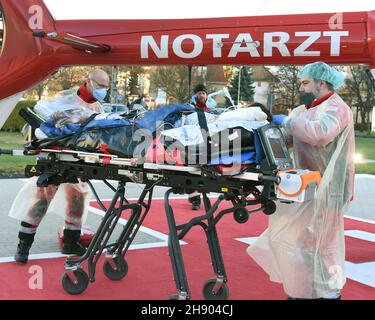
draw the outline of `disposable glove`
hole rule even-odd
[[[278,114],[276,115],[272,115],[272,123],[273,123],[277,125],[281,125],[283,122],[287,117],[286,115],[282,114]]]

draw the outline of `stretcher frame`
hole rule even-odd
[[[216,229],[216,225],[225,214],[233,214],[235,220],[240,223],[245,223],[251,213],[262,211],[267,214],[272,214],[276,208],[274,200],[276,200],[275,187],[279,180],[275,173],[275,168],[264,164],[253,172],[243,172],[233,176],[227,176],[200,166],[178,166],[150,163],[139,164],[136,159],[121,158],[113,155],[58,149],[25,150],[26,155],[38,155],[36,164],[27,166],[25,170],[26,177],[39,176],[37,185],[43,187],[65,183],[77,183],[78,179],[88,182],[100,206],[106,213],[87,251],[82,257],[66,259],[65,270],[62,280],[63,289],[70,294],[81,294],[87,287],[89,282],[94,282],[97,262],[105,251],[105,261],[103,267],[104,274],[111,280],[120,280],[126,276],[128,269],[125,255],[151,207],[153,190],[156,185],[170,187],[164,197],[165,209],[169,229],[168,246],[177,292],[171,299],[190,299],[191,296],[180,246],[180,242],[193,227],[201,226],[205,232],[208,244],[215,277],[207,281],[202,288],[206,299],[227,299],[228,295],[227,278]],[[205,214],[193,218],[184,224],[176,225],[173,209],[170,203],[170,194],[187,194],[195,190],[202,192]],[[101,180],[114,191],[114,195],[109,207],[104,206],[90,180]],[[143,190],[136,203],[129,203],[125,197],[126,183],[144,184]],[[113,232],[122,213],[127,210],[132,212],[116,243],[107,244]],[[216,213],[221,201],[228,201],[232,204],[231,208]],[[218,199],[212,205],[207,195],[211,192],[220,193]],[[88,264],[88,275],[83,269],[81,265],[86,259]],[[107,180],[118,180],[118,188],[113,187]],[[261,204],[259,208],[248,211],[247,207]]]

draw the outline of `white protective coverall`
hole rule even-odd
[[[247,249],[248,254],[269,274],[271,281],[283,283],[284,290],[290,297],[311,299],[320,298],[337,298],[346,280],[344,271],[345,255],[344,228],[344,213],[353,196],[354,176],[354,128],[352,111],[347,105],[337,94],[333,95],[316,107],[308,109],[303,105],[295,108],[284,122],[283,127],[293,138],[294,154],[296,167],[311,170],[319,170],[322,177],[315,199],[301,204],[297,203],[289,204],[277,202],[277,210],[269,219],[268,227],[255,243]]]
[[[92,194],[88,184],[82,182],[75,184],[64,183],[58,187],[52,185],[46,188],[37,187],[36,182],[39,177],[33,177],[27,181],[14,200],[10,211],[9,216],[28,223],[37,227],[47,212],[54,212],[65,219],[66,222],[79,227],[84,223],[87,215],[89,202]],[[41,100],[35,108],[36,111],[46,118],[52,118],[57,114],[67,112],[67,114],[82,114],[81,110],[87,109],[95,113],[103,113],[103,108],[99,102],[87,103],[79,97],[77,93],[79,88],[75,87],[58,93],[50,100]],[[78,118],[72,119],[72,122],[79,123],[79,115]],[[89,111],[82,120],[84,120],[90,115]],[[79,111],[71,113],[66,111],[70,111],[74,110]]]
[[[70,119],[69,123],[78,123],[83,120],[87,118],[93,113],[104,113],[103,108],[101,104],[97,101],[92,103],[88,103],[79,97],[77,93],[80,88],[75,86],[74,88],[67,90],[62,91],[56,94],[52,99],[46,100],[40,100],[34,108],[34,111],[45,119],[54,119],[58,121],[57,127],[64,124],[68,123],[67,118],[64,123],[60,123],[62,120],[57,116],[61,116],[62,113],[69,110],[68,115],[72,116],[74,117]]]

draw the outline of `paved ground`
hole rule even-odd
[[[370,220],[375,222],[375,175],[361,174],[363,175],[356,175],[355,184],[355,192],[354,201],[350,205],[348,211],[348,215],[359,218]]]
[[[0,179],[0,258],[13,257],[18,241],[17,236],[19,225],[19,221],[8,217],[8,212],[17,193],[24,183],[22,179]],[[355,199],[349,207],[348,215],[361,219],[371,220],[375,222],[375,175],[356,175],[355,186]],[[57,235],[58,227],[63,225],[63,219],[54,214],[46,216],[39,228],[33,248],[32,246],[31,254],[59,252],[59,247]],[[156,235],[151,233],[139,232],[133,244],[160,242],[161,238]],[[95,185],[101,198],[104,199],[110,199],[113,193],[102,182],[96,182]],[[95,230],[101,221],[101,217],[95,212],[91,212],[86,223]],[[138,197],[140,191],[140,187],[134,184],[129,184],[126,195],[129,199]],[[162,197],[168,188],[156,187],[154,193],[154,197]],[[121,225],[115,232],[113,237],[117,236],[121,230]]]

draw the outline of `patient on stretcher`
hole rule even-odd
[[[192,105],[186,104],[176,104],[149,111],[140,116],[112,113],[97,114],[90,112],[80,113],[80,106],[53,112],[47,121],[43,122],[35,132],[38,140],[33,142],[33,145],[39,148],[53,147],[63,147],[75,150],[99,153],[107,153],[129,158],[136,158],[141,162],[166,162],[179,165],[196,164],[209,164],[252,163],[256,162],[255,144],[256,136],[256,129],[268,124],[267,116],[260,107],[242,108],[220,112],[203,112],[204,120]],[[204,130],[206,125],[208,130]]]

